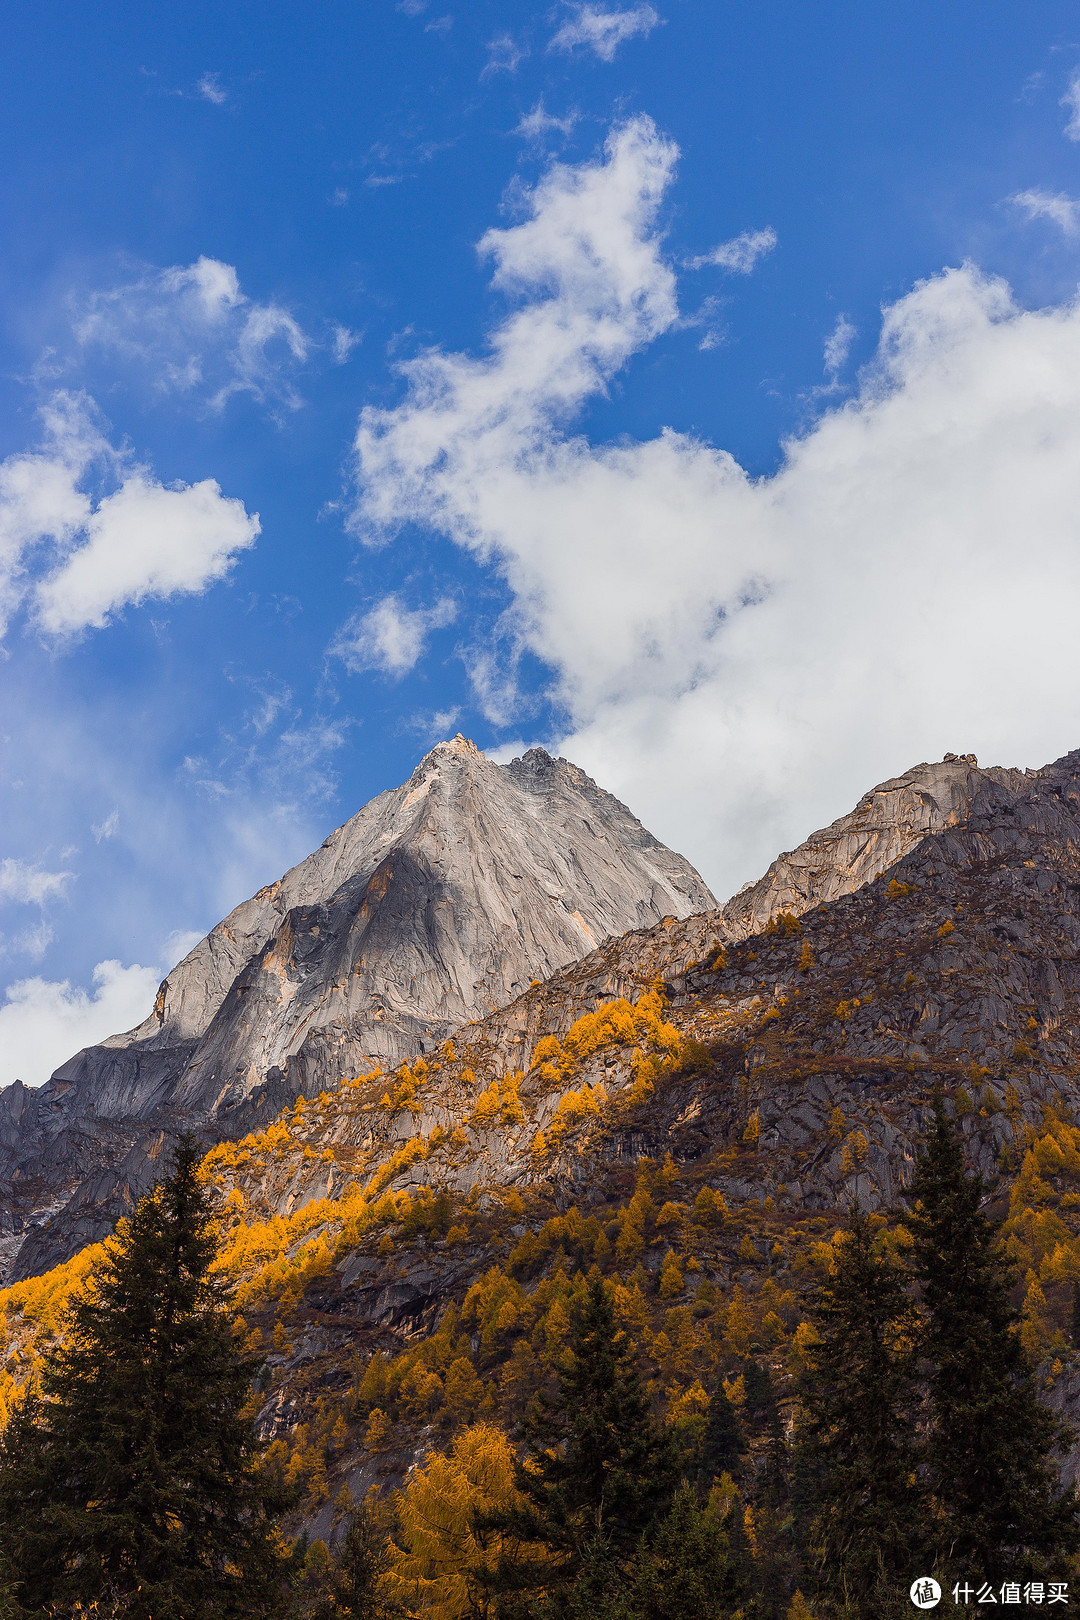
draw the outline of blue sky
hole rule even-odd
[[[71,1050],[143,1016],[157,979],[198,935],[458,729],[501,758],[534,741],[565,749],[727,894],[878,780],[949,749],[1031,767],[1080,743],[1076,690],[1080,485],[1080,28],[1066,5],[949,5],[506,4],[69,5],[46,3],[7,9],[0,52],[4,235],[0,261],[0,570],[3,810],[0,848],[0,1080],[40,1081]]]

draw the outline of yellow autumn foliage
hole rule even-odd
[[[515,1556],[516,1546],[495,1533],[478,1540],[473,1525],[473,1514],[510,1508],[524,1502],[514,1484],[515,1452],[504,1434],[489,1423],[478,1423],[461,1430],[448,1453],[431,1452],[412,1474],[404,1490],[396,1494],[399,1528],[387,1581],[388,1590],[412,1615],[437,1617],[441,1620],[464,1620],[479,1613],[481,1572],[493,1570],[502,1555]]]

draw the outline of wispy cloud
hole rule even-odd
[[[302,402],[292,379],[296,366],[307,360],[313,345],[291,312],[279,303],[253,301],[243,293],[235,267],[204,255],[190,265],[145,270],[133,280],[85,296],[76,304],[72,326],[76,340],[84,349],[103,348],[148,370],[156,390],[196,394],[213,410],[221,410],[236,393],[247,393],[266,406],[296,409]]]
[[[206,72],[200,78],[196,87],[196,93],[203,99],[215,105],[224,105],[228,98],[227,93],[219,83],[219,77],[217,73]]]
[[[846,362],[853,342],[857,334],[857,328],[842,312],[838,317],[835,325],[824,344],[824,370],[835,378]]]
[[[1080,141],[1080,67],[1073,71],[1068,82],[1066,90],[1060,101],[1060,105],[1068,111],[1069,117],[1064,129],[1065,136],[1072,141]]]
[[[539,142],[552,133],[557,132],[566,137],[570,135],[580,116],[577,111],[572,109],[561,119],[547,112],[541,97],[531,111],[523,115],[515,129],[514,133],[532,142]]]
[[[527,48],[519,43],[508,33],[502,33],[487,43],[488,59],[481,73],[481,78],[486,78],[500,72],[515,73],[521,62],[528,53]]]
[[[50,872],[35,864],[12,858],[0,859],[0,903],[9,902],[42,906],[50,900],[63,897],[75,874],[68,871]]]
[[[621,44],[637,35],[647,35],[663,20],[651,4],[640,4],[626,10],[610,9],[590,4],[580,4],[573,7],[574,15],[566,21],[549,42],[549,49],[570,52],[580,46],[591,49],[597,57],[606,62],[611,62]]]
[[[362,334],[353,331],[343,325],[335,324],[332,328],[332,355],[335,364],[340,365],[347,362],[353,350],[362,340]]]
[[[114,808],[102,822],[91,826],[92,835],[97,843],[110,840],[115,834],[119,825],[119,808]]]
[[[1072,237],[1080,233],[1080,200],[1074,199],[1063,193],[1052,193],[1036,188],[1013,194],[1008,200],[1023,211],[1029,219],[1045,218],[1058,226],[1066,236]]]
[[[691,258],[688,262],[689,268],[697,270],[711,265],[739,274],[750,274],[759,260],[774,249],[778,240],[775,230],[770,226],[758,231],[746,231],[720,244],[708,253]]]
[[[430,609],[408,609],[397,595],[391,594],[381,600],[370,610],[349,620],[329,649],[331,655],[341,659],[351,674],[367,669],[376,669],[393,678],[401,678],[415,667],[424,651],[430,630],[447,627],[457,616],[457,605],[449,598],[443,598]]]

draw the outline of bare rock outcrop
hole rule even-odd
[[[417,1053],[590,951],[609,934],[714,907],[715,899],[689,863],[653,838],[623,805],[570,763],[535,749],[501,767],[460,736],[431,750],[404,786],[377,796],[302,863],[228,914],[167,977],[144,1024],[75,1055],[36,1093],[17,1085],[0,1094],[0,1217],[11,1249],[23,1225],[48,1213],[48,1232],[35,1227],[21,1244],[12,1275],[27,1275],[104,1233],[154,1173],[161,1134],[193,1126],[209,1138],[239,1135],[298,1095],[314,1096],[349,1075]]]

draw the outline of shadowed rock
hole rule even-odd
[[[405,785],[375,798],[302,863],[228,914],[161,984],[152,1013],[141,1026],[76,1054],[36,1093],[17,1084],[0,1093],[0,1188],[8,1254],[19,1249],[10,1276],[32,1275],[104,1233],[155,1174],[159,1141],[189,1126],[211,1139],[242,1134],[301,1094],[313,1096],[349,1075],[417,1054],[590,951],[609,935],[715,906],[715,899],[689,863],[653,838],[622,804],[570,763],[536,749],[501,767],[460,736],[431,750]]]

